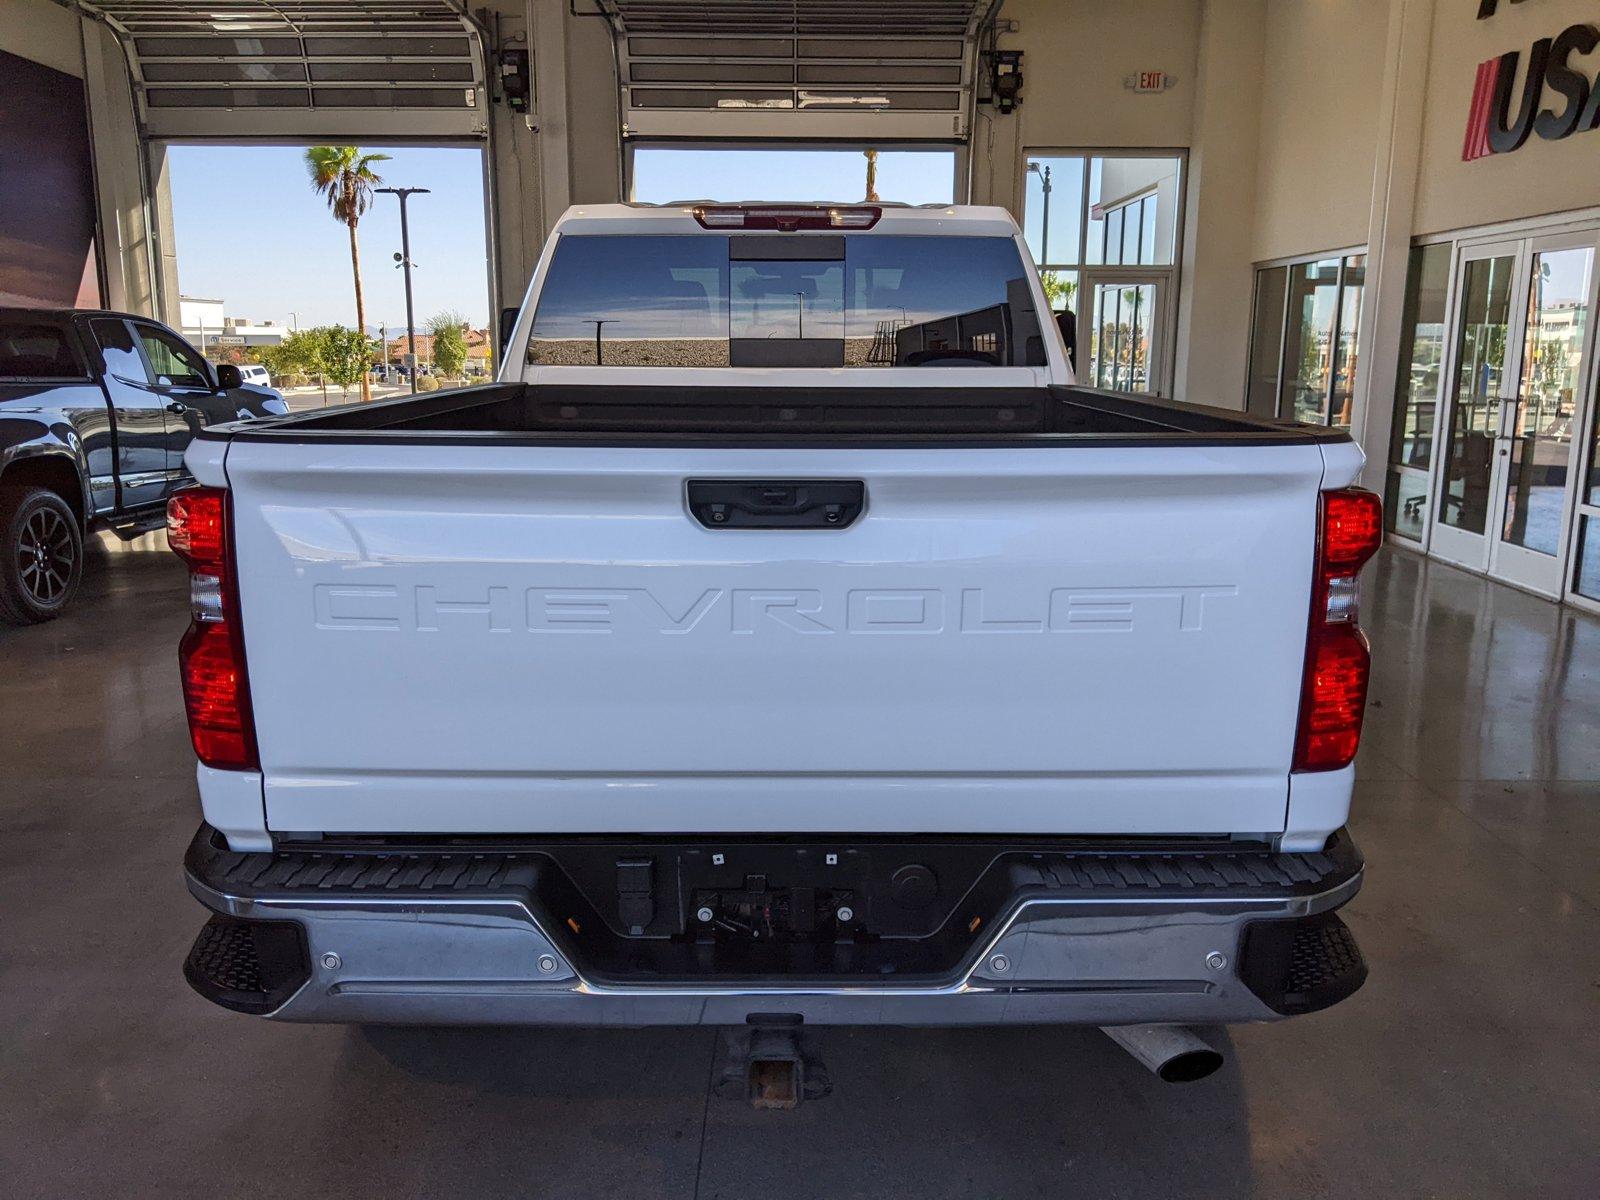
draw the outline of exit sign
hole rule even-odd
[[[1169,89],[1176,83],[1176,79],[1165,71],[1141,71],[1125,76],[1124,81],[1125,88],[1138,93],[1158,93]]]

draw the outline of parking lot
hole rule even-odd
[[[716,1034],[710,1030],[345,1028],[272,1024],[221,1011],[190,992],[179,969],[204,913],[185,892],[178,862],[198,820],[193,766],[177,687],[175,646],[186,622],[184,570],[168,553],[97,551],[77,607],[51,625],[0,631],[0,914],[0,1005],[6,1014],[0,1069],[0,1165],[11,1196],[950,1197],[1037,1195],[1587,1197],[1600,1193],[1600,1042],[1593,1034],[1600,1008],[1600,672],[1600,625],[1590,618],[1410,554],[1386,551],[1368,577],[1371,634],[1379,654],[1352,829],[1368,858],[1368,885],[1345,912],[1372,966],[1369,984],[1346,1004],[1284,1024],[1207,1031],[1230,1059],[1216,1076],[1181,1088],[1158,1083],[1095,1029],[827,1030],[819,1042],[833,1092],[792,1112],[760,1112],[714,1093]]]

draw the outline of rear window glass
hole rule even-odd
[[[748,234],[733,236],[566,236],[558,245],[539,297],[527,358],[536,365],[687,367],[979,367],[1044,365],[1044,348],[1021,259],[1013,242],[1003,237]]]
[[[0,321],[0,377],[32,379],[82,378],[84,373],[68,340],[64,327],[51,323],[20,321]]]

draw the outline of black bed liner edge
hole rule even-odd
[[[988,448],[1075,446],[1115,447],[1331,444],[1352,441],[1347,431],[1258,417],[1244,412],[1158,398],[1143,398],[1079,387],[1017,388],[831,388],[642,386],[494,383],[206,428],[197,436],[214,441],[355,444],[459,445],[470,444],[596,447],[783,448]],[[817,407],[820,401],[844,399],[883,408],[908,407],[934,397],[947,408],[962,404],[985,408],[1011,404],[1037,407],[1044,401],[1105,416],[1109,421],[1147,426],[1138,430],[1052,432],[1026,429],[816,429],[773,427],[656,429],[604,428],[534,430],[405,428],[410,422],[431,422],[527,396],[531,392],[571,401],[602,396],[607,407],[625,406],[630,399],[651,407],[675,401],[730,407],[745,405]]]

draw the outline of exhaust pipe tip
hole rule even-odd
[[[1188,1027],[1163,1025],[1102,1026],[1105,1033],[1160,1079],[1169,1083],[1184,1083],[1197,1081],[1213,1074],[1224,1064],[1223,1055],[1201,1039]]]
[[[1215,1050],[1208,1047],[1202,1050],[1194,1050],[1179,1054],[1165,1062],[1156,1072],[1160,1079],[1169,1083],[1184,1083],[1197,1081],[1213,1074],[1223,1065],[1223,1056]]]

